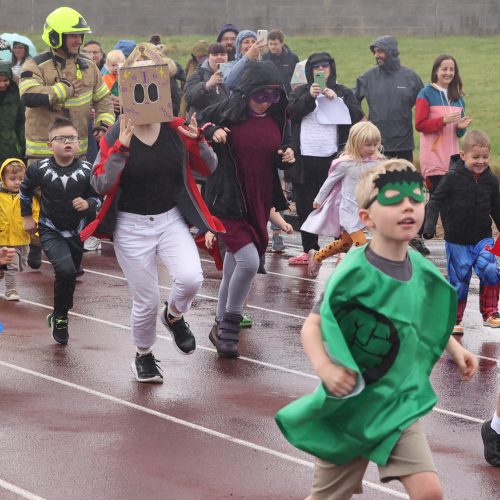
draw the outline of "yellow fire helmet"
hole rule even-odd
[[[59,7],[48,15],[45,22],[42,36],[42,40],[48,45],[54,49],[61,48],[63,44],[63,34],[83,34],[92,33],[92,32],[85,19],[75,10],[69,7]]]

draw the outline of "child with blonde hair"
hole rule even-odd
[[[24,230],[20,207],[20,187],[26,172],[26,167],[23,161],[17,158],[7,158],[0,167],[1,186],[0,191],[0,247],[9,247],[15,249],[15,254],[12,260],[4,270],[5,284],[6,289],[5,296],[8,301],[18,301],[20,298],[16,288],[16,274],[26,266],[29,249],[30,235]],[[33,210],[35,219],[38,220],[39,208],[38,202],[35,198]]]
[[[116,115],[119,115],[120,111],[118,80],[118,71],[120,67],[125,61],[125,57],[122,51],[117,49],[115,49],[108,52],[106,59],[105,67],[108,72],[107,74],[102,75],[102,79],[110,91],[111,92],[114,110]]]
[[[381,135],[379,130],[372,122],[364,121],[356,124],[351,127],[344,152],[341,156],[332,162],[328,176],[313,202],[314,211],[308,216],[301,229],[314,234],[334,236],[339,238],[318,250],[310,249],[308,256],[308,273],[311,278],[316,278],[323,260],[328,257],[348,250],[352,246],[358,246],[367,242],[363,232],[364,226],[358,216],[358,206],[355,196],[355,188],[362,174],[385,158],[381,152]]]
[[[313,485],[308,500],[344,500],[362,492],[362,480],[370,460],[377,464],[382,483],[399,479],[411,499],[443,499],[442,488],[424,431],[419,422],[438,402],[430,381],[432,369],[445,350],[456,364],[463,378],[468,381],[478,371],[477,357],[465,349],[451,335],[457,307],[455,290],[440,273],[436,266],[408,246],[425,220],[423,178],[411,163],[405,160],[394,159],[381,163],[363,174],[356,190],[360,220],[374,235],[369,244],[351,250],[329,279],[322,298],[306,319],[301,332],[303,348],[321,382],[315,391],[293,402],[278,412],[276,420],[286,439],[294,446],[316,457]]]

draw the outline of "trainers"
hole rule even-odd
[[[428,256],[430,253],[430,251],[426,246],[421,238],[417,237],[410,240],[409,244],[413,249],[417,251],[424,256]]]
[[[251,328],[253,323],[252,321],[247,315],[243,314],[242,319],[240,323],[240,327],[243,328]]]
[[[84,241],[84,250],[87,251],[96,251],[101,250],[102,245],[100,240],[94,236],[90,236],[89,238]]]
[[[496,312],[493,312],[483,323],[484,326],[488,326],[494,328],[499,328],[500,326],[500,313]]]
[[[491,419],[482,423],[481,434],[484,445],[484,456],[487,462],[491,465],[496,467],[500,467],[500,434],[496,433],[491,427]]]
[[[312,249],[308,251],[308,271],[309,277],[314,279],[318,276],[322,263],[318,263],[314,258],[316,254],[316,250]]]
[[[279,233],[274,233],[272,239],[272,252],[279,253],[283,253],[286,247],[284,243],[282,235]]]
[[[55,341],[60,344],[67,344],[69,339],[68,324],[68,318],[60,318],[56,316],[52,313],[47,316],[47,322],[50,329],[51,327],[52,336]]]
[[[453,327],[452,334],[453,335],[462,335],[464,334],[464,330],[462,326],[458,323]]]
[[[27,262],[30,268],[35,269],[39,269],[41,266],[42,261],[41,248],[39,245],[31,244],[29,246],[29,251],[28,255]]]
[[[184,317],[176,318],[168,314],[168,306],[164,305],[161,311],[161,320],[165,327],[170,331],[175,348],[182,354],[188,355],[194,352],[196,348],[196,342],[187,322],[186,324]]]
[[[15,289],[10,289],[12,290],[8,290],[5,292],[5,296],[8,301],[19,301],[20,299],[20,297]]]
[[[161,369],[158,365],[160,361],[155,358],[152,352],[145,355],[140,355],[137,352],[135,358],[131,365],[131,369],[137,382],[152,383],[163,383],[163,375],[160,373]]]
[[[308,265],[308,253],[303,253],[294,257],[290,257],[288,260],[289,265]]]

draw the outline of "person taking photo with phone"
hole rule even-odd
[[[326,52],[310,54],[305,66],[307,83],[295,89],[290,95],[288,114],[292,122],[292,131],[294,147],[297,152],[295,164],[285,171],[285,179],[293,184],[298,218],[300,227],[313,209],[313,200],[327,177],[332,160],[335,159],[346,143],[351,125],[322,124],[318,121],[316,102],[318,96],[323,95],[328,99],[342,99],[349,110],[352,124],[356,123],[363,118],[362,110],[352,91],[337,82],[336,64],[332,56]],[[307,265],[309,249],[319,250],[318,236],[301,230],[303,253],[289,259],[289,265]]]

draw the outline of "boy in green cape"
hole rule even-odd
[[[450,336],[456,318],[456,292],[440,274],[433,264],[408,247],[409,241],[416,236],[424,218],[424,199],[422,178],[411,163],[397,159],[384,162],[363,174],[356,191],[361,222],[374,233],[370,244],[350,251],[329,280],[319,310],[315,309],[306,319],[301,333],[304,349],[322,383],[313,394],[305,396],[283,408],[276,416],[277,423],[287,439],[295,446],[317,457],[312,491],[308,500],[342,500],[362,491],[362,479],[369,461],[377,462],[382,482],[400,479],[412,499],[442,499],[442,490],[427,441],[418,419],[430,411],[437,400],[429,380],[431,370],[445,348],[465,380],[471,378],[477,370],[477,359]]]

